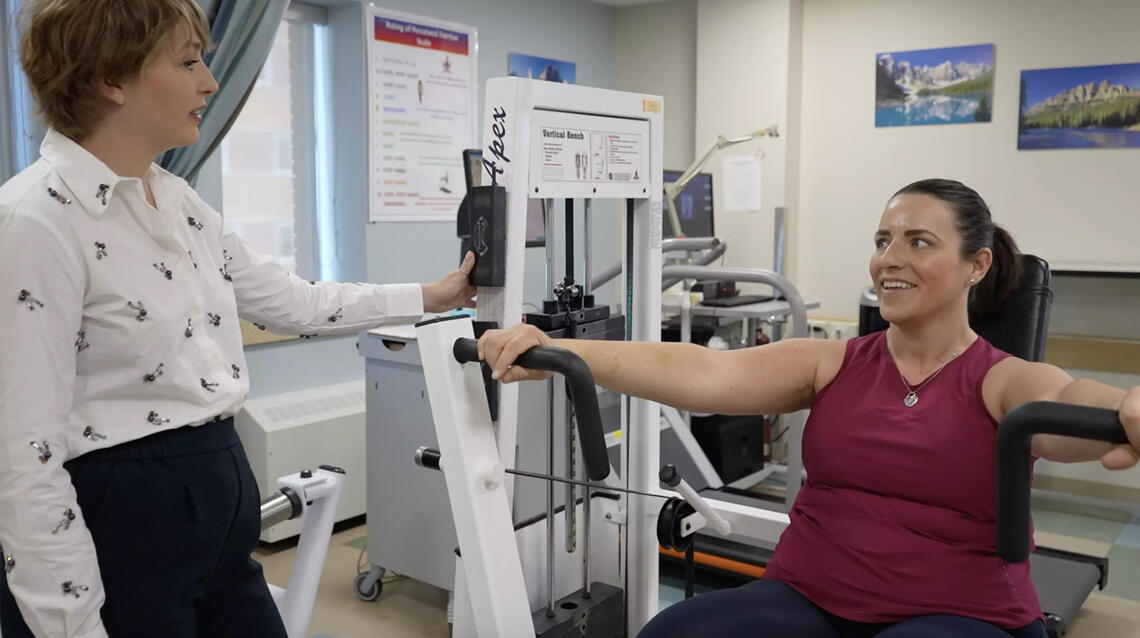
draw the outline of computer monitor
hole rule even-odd
[[[678,196],[675,202],[683,235],[687,237],[714,237],[714,215],[712,174],[707,173],[697,173]],[[663,202],[662,232],[665,238],[675,237],[669,215],[668,202]],[[675,182],[683,175],[681,171],[664,170],[663,175],[664,184]]]
[[[527,213],[526,247],[545,246],[545,230],[544,217],[542,209],[542,201],[537,199],[529,199]],[[484,174],[482,158],[482,153],[480,149],[465,149],[463,153],[463,159],[466,183],[468,189],[482,184],[482,178]]]

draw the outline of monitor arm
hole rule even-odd
[[[720,150],[734,145],[750,141],[765,136],[774,138],[779,136],[777,125],[772,125],[767,128],[756,131],[741,137],[730,138],[720,135],[717,139],[702,156],[691,164],[676,181],[664,186],[666,204],[668,208],[669,222],[675,237],[683,237],[680,224],[680,220],[676,207],[675,200],[687,185],[713,156]]]

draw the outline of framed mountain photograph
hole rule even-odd
[[[1140,63],[1027,70],[1021,71],[1018,149],[1113,148],[1140,147]]]
[[[992,114],[994,77],[994,44],[881,53],[876,57],[875,127],[991,122]]]

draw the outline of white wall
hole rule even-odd
[[[787,203],[785,171],[788,140],[789,31],[790,7],[796,5],[786,0],[676,0],[618,9],[616,27],[618,89],[662,94],[665,107],[665,167],[683,171],[720,136],[737,137],[777,123],[782,137],[759,140],[722,150],[702,169],[714,175],[715,222],[717,235],[729,244],[725,265],[771,268],[773,264],[773,208]],[[724,157],[754,154],[763,151],[762,210],[745,213],[726,213],[720,171]]]
[[[1078,3],[1061,0],[959,0],[953,3],[897,0],[806,0],[804,4],[801,184],[800,191],[799,283],[807,295],[822,299],[821,314],[854,317],[857,290],[868,283],[867,264],[871,249],[871,238],[886,199],[897,189],[913,180],[935,176],[958,179],[977,189],[989,202],[998,223],[1008,226],[1025,251],[1041,255],[1057,268],[1086,257],[1108,264],[1140,261],[1133,228],[1140,228],[1140,181],[1127,177],[1140,171],[1140,153],[1134,150],[1017,151],[1016,140],[1020,71],[1024,69],[1140,61],[1140,46],[1133,30],[1140,21],[1140,4],[1132,0],[1106,0]],[[873,112],[874,56],[879,52],[994,42],[996,78],[992,123],[910,127],[874,128]],[[1122,221],[1108,226],[1087,222],[1109,214]]]
[[[1054,301],[1050,317],[1050,333],[1085,335],[1109,338],[1140,340],[1140,278],[1117,278],[1078,276],[1057,276],[1053,280]],[[1140,377],[1136,377],[1132,384],[1140,384]]]
[[[664,164],[666,169],[683,170],[692,162],[695,154],[694,139],[694,125],[696,108],[697,34],[698,0],[672,0],[665,2],[621,8],[616,11],[615,32],[615,60],[616,90],[662,95],[664,106]]]
[[[717,235],[729,243],[725,265],[768,268],[773,267],[773,208],[786,205],[786,174],[790,4],[788,0],[703,0],[698,3],[695,150],[700,155],[721,135],[734,138],[777,123],[783,136],[777,138],[765,138],[723,150],[708,164],[706,170],[713,173],[717,208],[715,222]],[[730,214],[725,210],[720,166],[724,157],[754,154],[763,153],[762,207],[759,211]]]

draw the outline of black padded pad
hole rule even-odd
[[[1067,627],[1098,583],[1101,576],[1100,568],[1093,564],[1034,553],[1030,555],[1031,575],[1043,611],[1050,616],[1057,616],[1063,627]]]
[[[1041,361],[1044,356],[1049,317],[1053,295],[1050,287],[1051,275],[1047,262],[1035,256],[1024,254],[1022,258],[1023,271],[1020,284],[1011,297],[1004,301],[999,312],[987,317],[975,318],[972,322],[972,328],[995,347],[1014,356],[1030,361]]]

